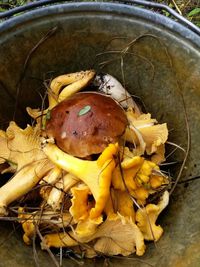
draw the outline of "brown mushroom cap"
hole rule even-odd
[[[61,102],[51,110],[50,117],[46,124],[46,132],[48,136],[54,138],[57,145],[64,151],[74,156],[81,157],[85,157],[89,155],[101,153],[108,144],[117,142],[124,132],[127,125],[127,119],[123,110],[117,102],[110,97],[99,93],[91,92],[84,92],[73,95],[72,97]]]

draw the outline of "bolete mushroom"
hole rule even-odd
[[[56,143],[59,148],[71,155],[82,158],[92,154],[99,154],[107,147],[109,143],[114,143],[118,142],[120,137],[124,134],[127,123],[127,119],[124,111],[118,103],[110,97],[99,93],[91,92],[85,92],[83,93],[78,93],[63,101],[53,108],[50,112],[50,118],[46,124],[46,133],[49,138],[54,138]]]

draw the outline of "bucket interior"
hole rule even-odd
[[[200,172],[200,140],[199,136],[200,122],[199,104],[200,100],[200,48],[186,36],[189,30],[185,29],[185,36],[177,33],[178,25],[172,23],[173,27],[152,21],[149,11],[145,14],[139,8],[122,5],[93,3],[93,4],[65,4],[43,8],[15,18],[2,24],[0,31],[0,115],[1,128],[6,128],[15,111],[15,120],[21,127],[31,122],[25,111],[26,107],[40,108],[42,102],[40,94],[44,96],[46,89],[43,83],[61,74],[93,68],[97,71],[110,73],[123,83],[123,73],[126,87],[130,93],[136,97],[140,103],[144,102],[146,110],[160,122],[167,122],[170,132],[169,141],[177,144],[186,149],[187,145],[187,129],[183,102],[186,108],[191,135],[190,153],[182,175],[182,179],[198,176]],[[170,199],[170,204],[160,217],[158,222],[164,227],[164,234],[157,244],[148,243],[145,255],[141,257],[136,257],[131,261],[127,259],[111,259],[110,262],[115,266],[148,266],[147,263],[156,266],[166,267],[199,266],[200,258],[200,203],[199,199],[200,183],[198,179],[187,184],[179,184]],[[34,266],[33,249],[23,244],[22,237],[20,230],[13,234],[9,234],[13,231],[12,223],[0,222],[0,242],[1,246],[0,259],[0,266],[14,266],[19,267]],[[48,254],[37,248],[38,256],[41,266],[54,266]],[[118,54],[107,53],[100,54],[104,51],[123,50],[131,42],[130,54],[125,55],[122,63],[122,57]],[[85,260],[85,266],[102,266],[104,259]],[[168,161],[177,160],[181,162],[184,157],[184,153],[178,150]],[[63,259],[63,266],[77,266],[77,263],[69,259]],[[175,166],[170,172],[176,177],[181,164]],[[52,36],[44,40],[47,33],[55,27],[58,28]],[[100,63],[108,61],[112,61],[102,69]],[[37,43],[44,38],[39,46]]]

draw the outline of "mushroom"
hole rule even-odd
[[[116,190],[112,190],[111,193],[113,206],[115,213],[118,213],[123,216],[128,218],[129,219],[131,218],[132,221],[135,222],[135,212],[133,204],[133,202],[130,196],[126,191]]]
[[[72,231],[68,232],[64,231],[66,232],[52,233],[44,235],[43,239],[41,243],[41,247],[44,251],[46,248],[55,247],[53,248],[70,247],[78,246],[79,242],[75,237],[73,232]]]
[[[32,239],[36,233],[36,224],[39,228],[42,224],[44,226],[61,228],[66,227],[70,224],[74,224],[71,216],[70,213],[54,213],[56,212],[50,210],[38,211],[30,213],[26,213],[25,208],[19,207],[18,212],[18,220],[19,218],[21,224],[24,231],[23,239],[26,244],[30,246]]]
[[[75,229],[74,228],[74,232],[76,236],[76,237],[84,242],[84,240],[86,240],[91,237],[91,235],[95,234],[97,230],[99,225],[103,222],[103,217],[101,214],[100,216],[94,219],[90,219],[89,217],[86,219],[82,221],[79,221]]]
[[[126,111],[127,118],[129,122],[129,127],[126,128],[126,131],[124,135],[124,139],[129,142],[133,143],[136,146],[140,145],[138,146],[142,147],[141,152],[143,154],[145,150],[148,155],[151,155],[159,150],[158,154],[162,155],[164,154],[163,153],[161,154],[161,146],[167,141],[168,135],[167,123],[160,124],[156,124],[157,122],[156,120],[151,118],[151,114],[147,113],[147,114],[136,115],[131,108]],[[159,161],[158,161],[158,157],[156,162],[159,162],[159,163],[164,160],[163,156],[161,158],[160,156]]]
[[[157,217],[169,202],[169,195],[166,191],[158,204],[145,204],[149,195],[157,191],[167,180],[156,164],[164,159],[164,146],[168,133],[166,124],[158,124],[149,113],[143,114],[131,98],[131,96],[115,78],[108,74],[96,76],[95,82],[91,83],[96,73],[92,70],[58,76],[52,81],[48,92],[49,107],[45,110],[26,108],[29,115],[35,119],[36,126],[28,126],[23,130],[12,121],[6,131],[0,131],[0,143],[2,150],[0,154],[0,163],[3,171],[11,171],[15,173],[12,179],[0,188],[0,215],[6,215],[8,205],[19,198],[25,205],[34,197],[29,193],[27,198],[21,198],[38,184],[41,188],[37,192],[36,198],[39,192],[43,199],[38,198],[40,211],[29,212],[20,207],[18,211],[18,219],[22,224],[24,231],[23,239],[26,244],[30,244],[38,227],[42,234],[46,234],[42,240],[42,248],[55,247],[74,247],[75,251],[81,251],[81,244],[84,244],[84,250],[88,257],[93,257],[101,253],[108,255],[129,255],[135,251],[138,256],[143,255],[145,249],[144,238],[148,240],[159,239],[163,231],[161,227],[156,225]],[[78,93],[82,88],[98,83],[98,92],[86,92]],[[10,164],[9,168],[5,168],[4,164]],[[147,153],[150,160],[145,159]],[[134,147],[128,145],[130,141]],[[140,204],[145,205],[140,208]],[[66,193],[69,197],[65,198]]]
[[[51,190],[49,193],[47,200],[47,203],[51,206],[53,210],[59,210],[61,209],[61,205],[64,200],[64,194],[72,187],[79,182],[79,179],[69,173],[68,173],[59,179],[59,180]]]
[[[165,161],[165,144],[160,144],[162,145],[157,146],[157,148],[155,152],[156,153],[153,153],[151,157],[151,161],[157,164],[158,165]]]
[[[21,197],[30,191],[33,187],[37,185],[38,183],[47,172],[52,168],[52,164],[48,161],[46,159],[44,160],[40,160],[40,162],[35,162],[30,165],[23,167],[20,171],[15,174],[11,180],[10,180],[0,188],[0,216],[7,215],[7,213],[6,209],[9,204]]]
[[[141,231],[143,235],[146,240],[151,240],[158,241],[162,235],[163,231],[162,227],[160,225],[156,225],[156,221],[159,215],[165,208],[168,205],[169,201],[169,192],[165,191],[157,205],[153,204],[149,204],[145,207],[141,209],[138,209],[136,213],[136,219],[137,225]]]
[[[74,73],[67,74],[59,76],[52,80],[49,91],[48,92],[49,106],[47,109],[43,110],[37,109],[33,109],[29,107],[26,108],[28,114],[35,120],[36,120],[38,126],[39,126],[43,129],[45,128],[46,120],[48,120],[50,115],[50,110],[63,100],[68,98],[74,94],[75,93],[83,89],[91,81],[95,74],[96,73],[92,70],[87,70],[89,71],[82,71]]]
[[[11,121],[6,131],[0,135],[0,144],[1,148],[0,153],[1,162],[0,163],[2,163],[2,159],[4,159],[4,161],[15,163],[17,167],[17,170],[19,170],[24,166],[31,163],[33,161],[44,159],[45,156],[40,147],[40,137],[39,139],[40,132],[38,128],[37,127],[33,127],[29,125],[24,129],[22,129],[13,121]]]
[[[60,102],[76,93],[82,89],[89,84],[89,83],[93,78],[95,74],[94,70],[90,70],[86,71],[82,71],[74,73],[67,74],[59,76],[52,80],[52,81],[50,85],[49,95],[49,109],[51,109],[55,106]],[[63,89],[63,86],[67,86],[65,87]]]
[[[52,161],[56,165],[66,171],[78,178],[86,184],[89,188],[94,197],[95,201],[95,206],[90,211],[90,218],[94,219],[101,215],[109,196],[112,173],[115,167],[115,162],[114,157],[118,151],[118,144],[109,144],[104,150],[100,156],[96,161],[91,161],[87,160],[79,159],[66,153],[61,150],[54,144],[46,144],[43,149],[44,152],[51,162]]]
[[[114,188],[119,190],[124,191],[128,190],[131,195],[137,200],[138,204],[145,204],[146,200],[151,193],[155,192],[155,190],[163,184],[167,184],[167,179],[160,172],[159,167],[155,163],[138,156],[128,157],[125,156],[122,162],[114,169],[112,177],[112,184]]]
[[[139,129],[140,133],[141,133],[144,140],[146,144],[146,151],[148,155],[150,155],[156,152],[157,148],[161,145],[165,144],[166,140],[167,142],[168,135],[167,124],[165,123],[161,124],[159,124]]]
[[[6,162],[8,160],[10,151],[9,151],[8,147],[7,140],[6,132],[2,130],[0,130],[0,144],[1,148],[0,155],[0,164],[2,164]]]
[[[43,178],[40,182],[40,184],[54,185],[60,178],[61,174],[62,176],[62,172],[61,168],[60,168],[56,166],[47,174],[47,175],[43,177]]]
[[[89,208],[88,198],[89,194],[91,194],[89,187],[83,184],[81,184],[81,186],[72,187],[71,190],[72,196],[73,196],[71,200],[72,204],[69,210],[75,222],[82,221],[86,219],[89,215],[90,207]]]
[[[114,169],[114,170],[112,178],[112,184],[115,189],[119,189],[125,192],[127,187],[130,192],[131,192],[137,188],[137,186],[134,179],[141,167],[144,161],[145,160],[141,157],[135,156],[137,157],[133,157],[129,162],[125,161],[124,165],[122,161],[121,165],[121,169],[119,165]],[[126,167],[128,166],[129,168]]]
[[[65,233],[60,233],[48,234],[44,236],[44,239],[41,245],[44,249],[45,246],[50,247],[63,247],[74,246],[80,243],[87,243],[93,240],[97,239],[94,248],[96,250],[107,255],[116,255],[120,254],[126,256],[136,252],[136,254],[140,256],[144,254],[145,250],[144,238],[140,230],[134,222],[130,219],[128,219],[118,214],[109,218],[98,227],[95,233],[90,236],[85,237],[81,238],[73,232]]]
[[[17,126],[14,122],[10,122],[10,124],[4,135],[0,136],[1,147],[5,149],[0,151],[0,158],[4,158],[6,161],[16,163],[16,172],[12,178],[5,184],[0,188],[0,215],[6,215],[7,213],[6,209],[8,205],[30,191],[54,166],[46,157],[40,147],[40,142],[38,129],[28,126],[24,130]]]
[[[72,204],[69,210],[74,220],[77,224],[75,231],[76,235],[80,238],[91,236],[91,234],[95,233],[96,229],[99,224],[103,222],[103,218],[102,215],[96,218],[91,219],[89,216],[91,210],[95,205],[95,201],[91,197],[90,201],[91,193],[90,188],[83,183],[78,184],[78,185],[71,188],[72,198],[71,200]]]
[[[137,115],[141,113],[140,110],[130,94],[129,93],[122,85],[117,79],[109,74],[103,73],[104,74],[100,74],[96,75],[93,84],[98,87],[97,88],[98,91],[106,94],[109,95],[119,103],[125,108],[131,107],[132,108],[133,108]]]
[[[99,93],[92,93],[87,92],[83,93],[78,93],[60,103],[51,110],[50,118],[47,122],[45,131],[48,137],[52,138],[53,137],[58,147],[71,155],[83,158],[89,155],[101,153],[109,143],[114,143],[118,142],[120,137],[124,134],[127,123],[127,119],[125,113],[118,103],[108,96],[103,95]]]
[[[94,249],[107,255],[115,255],[120,254],[126,256],[131,255],[134,251],[139,256],[143,255],[145,251],[145,246],[143,236],[136,224],[130,219],[128,219],[118,214],[115,217],[109,218],[102,224],[99,227],[97,231],[94,236],[95,238],[99,238],[94,246]]]

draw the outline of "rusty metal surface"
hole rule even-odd
[[[38,42],[51,28],[58,26],[56,33],[35,50],[31,56],[23,79],[19,96],[17,122],[21,125],[28,121],[25,112],[25,106],[40,107],[41,100],[38,92],[44,93],[43,80],[61,74],[91,68],[99,69],[98,63],[110,57],[101,57],[96,58],[96,54],[102,52],[105,48],[110,50],[122,48],[131,40],[141,35],[150,34],[136,42],[132,51],[146,59],[136,56],[125,57],[124,66],[126,84],[129,91],[143,100],[148,110],[161,122],[167,122],[170,130],[170,140],[186,148],[186,129],[182,104],[179,89],[183,93],[188,115],[191,131],[191,148],[183,178],[198,175],[200,171],[200,140],[199,136],[200,122],[200,48],[197,43],[200,38],[187,30],[179,34],[176,25],[166,25],[155,23],[156,19],[148,15],[145,19],[135,7],[128,8],[115,5],[101,5],[97,3],[90,9],[88,5],[59,5],[46,9],[42,9],[25,15],[24,19],[14,18],[15,22],[8,23],[6,28],[0,30],[0,119],[3,124],[12,119],[15,104],[16,88],[27,56],[31,50]],[[146,253],[142,258],[135,257],[132,261],[124,259],[120,261],[112,259],[113,266],[148,266],[144,262],[161,267],[200,267],[200,203],[199,199],[200,183],[197,179],[187,187],[179,185],[174,192],[169,206],[159,220],[164,229],[164,235],[156,245],[148,244]],[[32,248],[25,246],[19,233],[7,238],[12,228],[10,224],[0,223],[0,243],[6,240],[0,248],[0,267],[9,266],[23,267],[34,266],[33,253]],[[122,80],[119,60],[103,70]],[[41,266],[54,266],[46,252],[38,250]],[[102,266],[102,260],[90,261],[85,262],[85,266]],[[78,266],[73,261],[65,260],[63,266]],[[113,37],[126,37],[126,39],[120,39],[110,42]],[[181,160],[184,155],[180,153],[177,158]],[[195,42],[191,41],[193,36]],[[154,71],[154,80],[152,75]]]

